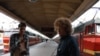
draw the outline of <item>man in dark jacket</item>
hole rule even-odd
[[[59,18],[54,22],[54,26],[55,30],[59,35],[61,37],[59,45],[57,51],[57,56],[79,56],[79,50],[77,42],[74,38],[75,37],[71,36],[72,30],[72,28],[70,20],[69,20],[66,18]]]
[[[16,34],[11,35],[10,42],[10,48],[11,56],[24,56],[24,55],[28,56],[29,54],[29,40],[26,34],[25,35],[26,24],[22,22],[21,22],[18,27],[19,27],[19,33],[14,33]]]

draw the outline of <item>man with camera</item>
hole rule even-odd
[[[12,34],[10,38],[10,48],[11,56],[29,56],[29,39],[25,33],[26,25],[25,23],[21,22],[18,26],[19,30],[19,33]]]

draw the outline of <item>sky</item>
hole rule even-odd
[[[94,18],[100,18],[99,14],[100,16],[100,9],[96,9],[99,8],[100,8],[100,0],[97,2],[97,3],[92,6],[93,7],[97,7],[95,8],[91,8],[89,9],[79,17],[73,22],[72,23],[73,27],[78,27],[76,26],[80,25],[80,21],[82,23],[84,23],[93,19],[94,15],[96,14],[96,17]],[[97,12],[97,14],[95,13]]]

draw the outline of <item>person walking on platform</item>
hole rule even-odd
[[[68,18],[61,17],[61,18],[56,19],[54,23],[54,27],[55,31],[59,34],[60,38],[60,42],[57,49],[57,55],[55,56],[79,56],[80,53],[79,52],[78,44],[76,40],[77,39],[73,39],[75,38],[71,35],[72,33],[72,29],[71,22],[72,21],[68,20]]]
[[[29,39],[25,33],[26,25],[25,23],[21,22],[18,26],[19,30],[19,33],[12,34],[10,38],[10,52],[11,52],[10,56],[29,56]]]
[[[48,40],[49,39],[46,39],[46,44]]]

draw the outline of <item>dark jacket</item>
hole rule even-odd
[[[19,33],[18,33],[11,35],[10,40],[10,48],[11,56],[13,56],[14,53],[16,49],[18,49],[20,47],[19,44],[20,43],[19,40]],[[29,55],[29,37],[28,39],[27,35],[24,34],[25,45],[26,51],[27,49],[26,54]]]
[[[61,40],[60,38],[60,43],[57,50],[57,56],[79,56],[79,50],[77,42],[74,38],[75,37],[69,36],[62,36]]]

